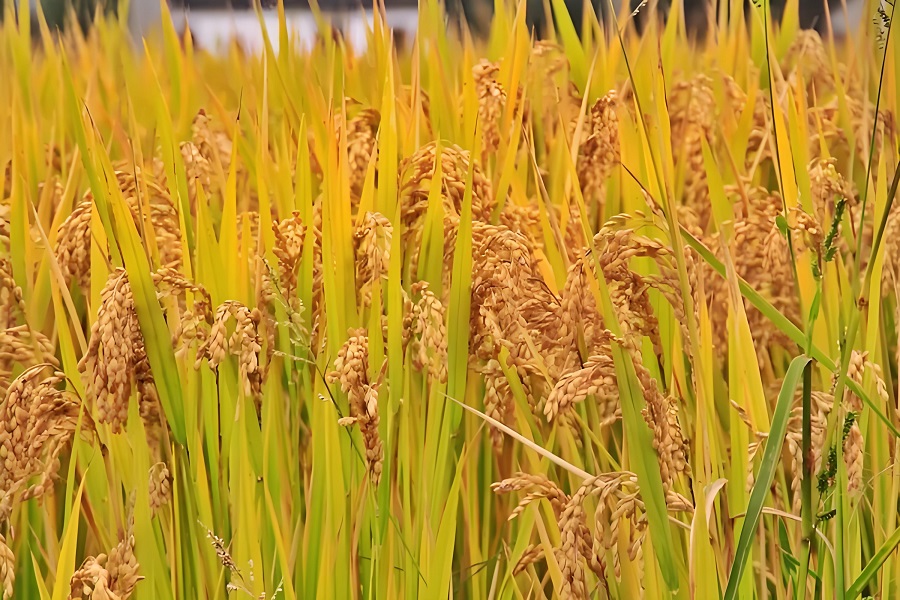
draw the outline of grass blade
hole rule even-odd
[[[806,366],[812,359],[807,356],[798,356],[791,363],[785,376],[776,404],[760,468],[751,492],[733,562],[724,596],[725,600],[734,600],[737,596],[738,587],[751,552],[757,526],[779,462],[787,428],[790,409],[797,387],[800,383]]]

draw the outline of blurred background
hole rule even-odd
[[[257,51],[263,42],[252,0],[169,0],[168,4],[176,27],[180,31],[189,25],[196,45],[212,51],[225,50],[234,39],[247,51]],[[73,20],[85,31],[89,26],[97,11],[115,14],[127,12],[130,29],[137,39],[157,26],[161,17],[159,0],[30,0],[0,0],[0,9],[7,3],[29,5],[34,15],[39,2],[51,27],[64,28]],[[799,0],[801,26],[825,32],[825,10],[830,10],[833,31],[836,36],[845,35],[856,27],[863,15],[864,0]],[[366,21],[371,18],[371,1],[364,4],[357,0],[318,0],[319,7],[354,48],[362,50],[365,44]],[[446,0],[448,16],[454,24],[467,26],[475,36],[486,33],[493,12],[493,0]],[[394,30],[399,43],[413,39],[417,22],[417,0],[385,0],[387,22]],[[302,42],[312,43],[316,35],[316,25],[307,0],[285,0],[286,15],[289,25]],[[710,0],[684,0],[687,27],[694,35],[702,36],[705,32]],[[574,23],[580,24],[585,10],[591,7],[601,18],[608,9],[608,0],[566,0],[565,4]],[[526,0],[527,19],[539,37],[545,29],[548,18],[544,0]],[[262,0],[266,15],[267,27],[277,28],[276,0]],[[778,16],[787,0],[770,0],[774,16]],[[614,6],[628,1],[631,9],[637,8],[641,0],[613,0]],[[668,0],[657,0],[664,14]],[[750,7],[750,0],[745,0],[746,7]]]

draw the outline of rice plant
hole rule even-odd
[[[497,2],[486,38],[448,28],[440,2],[420,2],[417,38],[396,46],[381,6],[376,5],[365,50],[355,51],[339,36],[321,36],[309,47],[292,34],[279,4],[277,39],[264,28],[265,52],[209,55],[164,19],[162,35],[136,43],[119,20],[99,16],[93,29],[56,32],[7,8],[0,32],[0,593],[5,599],[382,598],[892,598],[900,596],[898,333],[900,326],[900,228],[897,112],[900,57],[889,4],[871,6],[857,35],[842,41],[798,28],[796,0],[774,24],[766,0],[744,12],[742,3],[721,4],[704,39],[687,35],[681,2],[659,20],[655,7],[610,6],[608,21],[568,19],[561,0],[546,3],[556,18],[545,39],[535,40],[526,24],[524,3]]]

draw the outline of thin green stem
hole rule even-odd
[[[802,431],[801,452],[803,460],[803,466],[801,484],[801,541],[803,548],[803,555],[798,576],[797,597],[805,597],[811,550],[815,535],[815,530],[812,497],[812,485],[815,467],[815,458],[812,450],[811,427],[812,360],[805,365],[803,376],[802,409]]]
[[[862,192],[861,203],[860,230],[857,234],[856,263],[856,272],[858,273],[861,265],[862,247],[862,227],[865,222],[865,219],[869,185],[875,150],[881,94],[885,76],[887,53],[891,36],[893,18],[889,19],[882,58],[877,92],[875,101],[873,125],[871,134],[864,188]]]

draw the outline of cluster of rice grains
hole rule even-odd
[[[691,379],[676,352],[695,365],[689,324],[705,319],[716,356],[727,356],[734,299],[730,284],[693,250],[673,246],[659,197],[622,198],[626,138],[636,140],[638,113],[633,89],[625,82],[588,103],[569,80],[567,55],[551,43],[534,45],[526,78],[508,90],[503,62],[478,61],[464,76],[474,85],[481,136],[477,152],[443,139],[406,147],[396,173],[385,173],[379,151],[383,112],[347,97],[337,115],[309,129],[310,173],[297,172],[300,159],[278,147],[265,148],[297,187],[309,185],[314,197],[307,210],[281,210],[258,182],[258,169],[215,119],[201,109],[179,149],[188,198],[184,198],[161,157],[113,161],[108,201],[63,182],[65,164],[75,164],[74,146],[48,151],[43,197],[53,199],[48,269],[65,285],[59,304],[79,318],[33,328],[25,293],[50,294],[21,274],[12,244],[10,167],[0,201],[0,600],[11,598],[16,581],[15,523],[23,502],[50,496],[77,440],[106,453],[110,441],[139,430],[146,439],[151,467],[146,476],[151,518],[169,523],[173,494],[173,437],[151,361],[155,333],[143,293],[149,284],[163,311],[175,359],[182,372],[205,369],[238,383],[229,393],[250,401],[260,422],[269,400],[299,389],[284,363],[319,369],[335,404],[334,418],[358,442],[367,485],[379,488],[389,456],[382,399],[390,397],[389,361],[397,358],[418,375],[404,378],[439,398],[450,380],[450,329],[463,330],[469,399],[489,417],[515,430],[530,423],[560,455],[587,458],[597,474],[578,481],[559,471],[524,473],[511,437],[491,426],[482,447],[495,455],[495,493],[520,495],[514,507],[496,498],[497,511],[513,520],[544,499],[557,522],[551,545],[535,533],[510,570],[547,584],[545,561],[555,561],[562,576],[559,597],[585,598],[628,575],[641,585],[649,515],[626,449],[620,374],[633,373],[671,519],[684,524],[693,520]],[[677,74],[666,97],[679,223],[792,322],[802,324],[792,256],[808,250],[821,269],[831,249],[851,258],[855,248],[832,236],[833,222],[845,209],[854,230],[871,242],[873,228],[862,217],[849,166],[869,153],[865,132],[874,110],[852,72],[845,73],[843,104],[821,40],[804,32],[786,55],[774,99],[785,103],[788,89],[807,93],[809,204],[787,212],[778,189],[769,95],[722,73]],[[70,578],[70,598],[127,599],[141,581],[133,514],[118,517],[117,536],[89,540],[89,555]],[[848,491],[858,497],[867,483],[862,398],[825,389],[813,391],[812,437],[815,469],[833,486],[835,466],[825,438],[829,415],[839,410]],[[322,185],[335,148],[346,151],[349,222],[347,246],[355,288],[346,299],[359,320],[337,340],[328,325],[338,308],[326,305],[326,280],[334,264],[324,237],[338,231]],[[218,225],[232,209],[235,239],[214,240],[238,254],[239,297],[226,297],[212,279],[202,280],[190,238],[216,233],[187,231],[202,215]],[[766,387],[777,391],[790,338],[746,300],[743,306]],[[729,246],[715,222],[703,143],[721,149],[739,122],[742,134],[724,192],[732,208]],[[121,266],[119,240],[107,239],[106,207],[120,196],[133,221],[151,270],[140,278]],[[798,394],[786,430],[788,498],[774,486],[777,509],[799,515],[802,421]],[[853,352],[848,379],[861,385],[868,376],[885,406],[892,392],[890,375],[867,353]],[[900,293],[900,208],[887,221],[883,290]],[[748,450],[747,485],[765,435],[747,407],[731,403],[752,441]],[[397,179],[397,211],[385,215],[373,208],[372,191],[390,177]],[[397,112],[429,120],[428,96],[403,87]],[[215,553],[233,583],[243,579],[223,540],[207,530]],[[874,147],[879,154],[895,140],[891,114],[881,111]],[[508,152],[525,165],[530,183],[500,176]],[[458,248],[471,247],[471,280],[455,282]],[[571,172],[561,177],[555,145],[573,143]],[[462,294],[467,294],[468,322],[448,321]],[[402,280],[399,303],[389,295],[397,273]],[[322,132],[342,143],[323,143]]]
[[[135,544],[133,514],[128,514],[123,538],[107,555],[103,553],[87,557],[71,578],[69,600],[96,599],[123,600],[130,597],[139,581],[144,578],[138,574],[139,566],[134,553]],[[134,496],[132,496],[130,511],[133,511]]]
[[[653,434],[669,511],[691,514],[694,503],[682,494],[690,489],[689,447],[684,429],[686,398],[655,375],[646,357],[663,361],[665,340],[660,336],[658,297],[667,301],[688,344],[685,309],[674,252],[665,234],[658,238],[638,234],[641,229],[666,231],[657,200],[646,195],[652,217],[613,215],[606,209],[607,187],[621,160],[619,130],[623,111],[634,124],[636,113],[628,85],[599,98],[585,114],[576,168],[590,223],[606,217],[590,248],[584,248],[584,230],[574,201],[567,207],[573,217],[564,233],[570,268],[563,288],[557,296],[534,262],[541,238],[519,224],[503,235],[502,270],[492,264],[492,246],[480,245],[478,222],[473,225],[474,252],[472,358],[478,358],[485,383],[484,412],[512,426],[515,405],[498,350],[504,347],[533,408],[551,421],[578,426],[565,418],[576,404],[589,399],[597,405],[589,413],[594,436],[621,417],[620,394],[610,343],[620,344],[632,359],[646,405],[643,413]],[[769,98],[755,89],[755,103],[748,106],[748,94],[729,76],[701,74],[673,82],[667,99],[681,224],[722,260],[725,252],[713,219],[702,141],[714,146],[727,140],[727,129],[717,126],[717,114],[728,111],[750,122],[736,183],[724,188],[734,210],[729,260],[738,274],[793,323],[802,324],[791,252],[809,250],[819,269],[836,251],[852,258],[852,249],[833,230],[846,208],[856,229],[871,242],[870,222],[860,223],[859,199],[853,185],[843,176],[854,157],[842,125],[837,121],[834,79],[804,66],[829,62],[820,38],[803,32],[789,51],[776,98],[804,82],[816,103],[808,106],[809,130],[824,132],[809,139],[810,213],[798,207],[789,211],[785,229],[778,220],[786,211],[774,178],[765,177],[775,158]],[[606,588],[606,562],[611,549],[618,578],[621,559],[633,560],[641,573],[641,541],[647,524],[635,475],[618,471],[588,479],[568,493],[543,475],[517,474],[494,485],[498,493],[519,492],[525,494],[510,519],[538,499],[548,499],[559,523],[560,541],[554,552],[565,581],[560,596],[582,598],[593,593],[584,584],[584,568],[594,571]],[[688,249],[684,249],[695,319],[704,303],[714,349],[722,356],[728,349],[729,284]],[[846,391],[841,411],[847,491],[855,499],[864,489],[864,441],[858,417],[863,407],[860,397]],[[748,301],[743,302],[761,371],[777,392],[782,349],[791,349],[790,339]],[[834,451],[825,439],[827,418],[836,405],[830,390],[812,391],[813,463],[823,491],[835,485]],[[800,515],[801,411],[799,392],[788,424],[787,449],[792,457],[789,500],[774,485],[772,491],[785,510]],[[862,386],[864,373],[870,370],[881,406],[891,406],[881,367],[865,354],[853,351],[848,378]],[[623,337],[617,340],[606,327],[589,284],[597,269],[604,276]],[[864,113],[875,109],[851,81],[849,126],[866,140]],[[763,438],[744,408],[734,402],[734,408],[757,440],[749,447],[748,485],[752,485],[754,460]],[[900,258],[894,242],[888,241],[884,273],[885,290],[897,290],[896,265]],[[876,163],[886,139],[893,139],[893,117],[882,110],[875,139]],[[520,556],[515,573],[544,558],[545,547],[531,545]],[[887,235],[897,232],[900,213],[895,208],[888,219]],[[864,167],[869,148],[857,148],[856,168]],[[492,431],[495,448],[502,449],[502,435]],[[593,519],[585,518],[586,500],[594,510]],[[618,527],[627,523],[629,534],[617,535]],[[489,277],[489,289],[483,292],[478,286]],[[645,266],[639,272],[635,265],[642,258]],[[647,258],[654,268],[647,274]],[[493,233],[497,226],[482,226]]]

